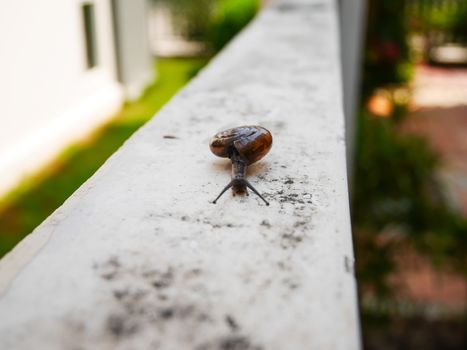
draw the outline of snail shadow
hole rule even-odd
[[[256,176],[261,175],[266,173],[269,167],[269,163],[268,162],[263,160],[248,166],[247,171],[247,176]]]
[[[230,160],[228,159],[219,159],[221,160],[216,160],[211,163],[211,167],[214,172],[225,172],[230,173],[232,166],[232,164]]]
[[[252,164],[247,167],[247,176],[257,176],[263,174],[267,171],[269,167],[269,163],[266,161],[259,161],[259,162]],[[219,160],[216,160],[211,163],[211,167],[214,172],[226,172],[230,174],[232,167],[232,162],[228,159],[223,159]]]

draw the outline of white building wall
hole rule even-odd
[[[25,0],[0,0],[0,178],[0,193],[14,185],[23,175],[50,160],[67,144],[88,132],[118,111],[124,96],[116,80],[115,57],[110,0],[83,1],[79,0],[43,0],[39,1]],[[98,66],[88,70],[86,62],[84,32],[81,7],[83,3],[95,3],[96,30],[98,57]]]
[[[150,50],[148,34],[149,28],[148,22],[149,8],[148,0],[112,0],[115,7],[114,12],[116,23],[115,29],[118,45],[119,79],[125,87],[126,94],[129,99],[134,99],[138,97],[144,89],[155,77],[152,67],[153,61]]]

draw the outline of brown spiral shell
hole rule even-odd
[[[260,126],[241,126],[217,133],[210,141],[210,150],[216,155],[220,157],[230,158],[235,149],[241,157],[246,160],[248,165],[253,163],[261,159],[268,153],[272,146],[272,135],[268,130]]]

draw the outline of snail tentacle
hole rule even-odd
[[[211,203],[216,204],[217,200],[230,188],[234,185],[234,181],[233,179],[230,183],[225,186],[225,187],[217,197],[217,198]]]
[[[249,188],[250,189],[265,202],[266,205],[269,206],[269,202],[250,184],[248,180],[244,179],[234,179],[228,183],[214,201],[211,203],[216,204],[217,200],[230,188],[235,185],[240,186],[238,185],[243,185]],[[248,195],[247,191],[246,194]]]
[[[267,206],[269,206],[269,202],[252,186],[249,182],[249,181],[245,179],[241,180],[245,183],[245,185],[249,188],[258,196],[264,201]]]

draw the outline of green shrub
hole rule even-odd
[[[395,266],[393,261],[399,247],[399,240],[390,241],[380,246],[377,237],[389,227],[397,227],[396,231],[404,236],[404,241],[430,257],[435,264],[447,263],[462,273],[467,273],[467,258],[464,253],[467,249],[467,220],[449,208],[441,190],[442,187],[436,176],[439,160],[424,138],[400,133],[393,119],[376,118],[367,112],[362,112],[359,118],[359,125],[355,165],[352,219],[354,229],[357,258],[357,270],[360,282],[368,284],[378,293],[386,294],[390,291],[386,278]]]
[[[421,226],[423,206],[433,196],[439,198],[438,194],[431,193],[438,187],[433,185],[436,181],[434,177],[437,161],[436,157],[423,139],[410,135],[401,135],[396,132],[392,120],[373,117],[366,113],[360,117],[357,143],[356,172],[355,177],[356,183],[354,195],[354,218],[361,225],[370,226],[376,229],[381,229],[390,222],[398,222],[415,228]]]
[[[216,52],[223,48],[240,30],[248,24],[258,11],[259,7],[259,0],[220,0],[213,16],[210,32],[209,39],[210,44]]]
[[[156,4],[158,4],[170,10],[173,22],[173,31],[186,39],[205,42],[207,47],[215,53],[224,47],[237,33],[243,29],[256,14],[260,5],[260,0],[199,0],[195,1],[189,0],[151,0]]]

